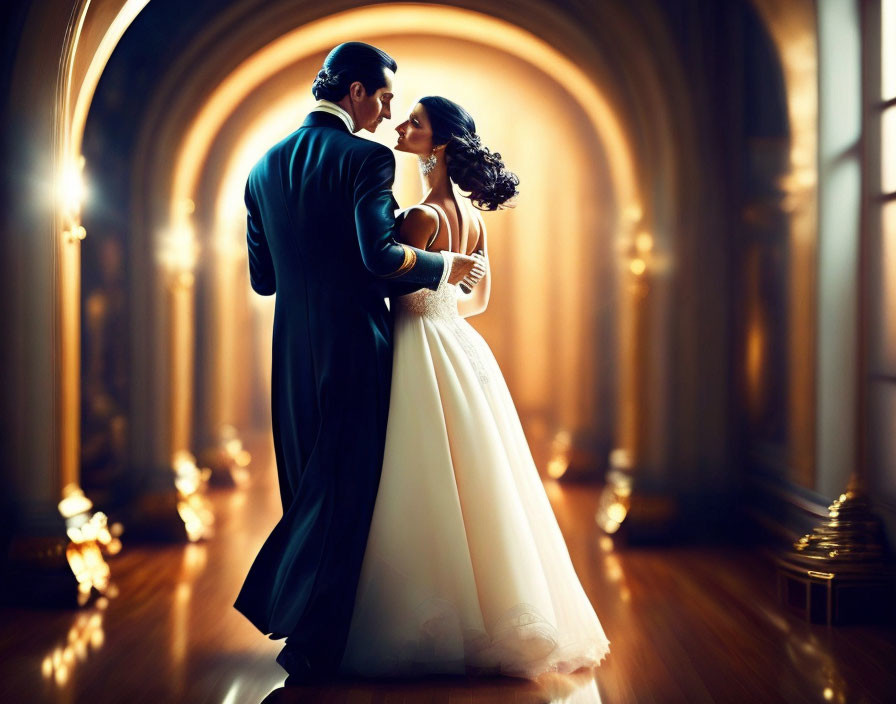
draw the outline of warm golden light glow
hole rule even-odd
[[[67,560],[78,582],[78,603],[83,606],[90,597],[91,592],[94,588],[101,592],[105,590],[108,585],[110,576],[110,569],[103,557],[97,542],[92,540],[81,542],[70,542],[66,550]]]
[[[614,554],[608,554],[604,557],[605,575],[612,581],[618,581],[623,578],[623,574],[618,557]]]
[[[68,519],[89,511],[93,506],[92,502],[84,495],[82,490],[77,485],[69,484],[63,490],[63,498],[58,504],[58,509],[60,513],[64,518]]]
[[[567,458],[560,458],[554,457],[549,460],[547,467],[548,476],[555,479],[561,478],[567,471],[569,463]]]
[[[638,203],[628,138],[612,109],[592,81],[575,63],[542,40],[516,26],[482,14],[446,7],[406,4],[398,14],[389,6],[372,6],[340,13],[302,26],[282,36],[245,61],[219,85],[192,123],[179,153],[172,183],[172,202],[192,197],[212,141],[225,121],[252,90],[302,57],[327,50],[347,36],[370,38],[383,35],[422,34],[479,42],[541,67],[556,79],[580,103],[603,139],[619,201],[624,205]]]
[[[497,96],[495,87],[473,79],[460,81],[442,67],[455,43],[441,38],[432,56],[420,55],[420,37],[389,37],[388,47],[403,67],[397,79],[402,103],[393,103],[393,119],[374,134],[363,136],[391,146],[400,114],[434,85],[473,110],[482,138],[499,148],[526,185],[530,197],[521,200],[516,210],[494,215],[486,214],[494,257],[503,261],[490,311],[473,322],[493,347],[508,381],[519,396],[521,407],[548,403],[548,422],[588,429],[603,421],[605,402],[586,392],[580,378],[596,374],[593,309],[602,297],[614,295],[611,286],[594,287],[590,264],[616,233],[617,224],[603,215],[622,207],[610,193],[603,194],[591,213],[576,206],[595,166],[588,161],[598,158],[600,171],[607,171],[602,151],[580,154],[579,135],[588,139],[595,124],[570,97],[561,109],[571,129],[559,130],[570,138],[544,147],[532,145],[529,137],[551,114],[534,107],[508,131],[507,115],[545,98],[545,85],[533,82],[532,67],[487,45],[465,49],[478,61],[499,61],[510,89]],[[216,193],[213,203],[199,203],[200,217],[213,211],[213,224],[198,238],[213,245],[213,296],[206,329],[213,335],[209,364],[205,365],[212,397],[210,427],[239,418],[231,411],[242,390],[235,382],[233,336],[240,333],[228,312],[243,306],[245,255],[245,215],[243,191],[248,170],[270,146],[293,131],[313,104],[309,91],[275,91],[263,84],[240,105],[240,125],[229,121],[214,150],[228,155],[223,167],[213,175],[198,167],[196,194]],[[549,284],[554,275],[537,267],[551,251],[549,231],[558,227],[571,234],[556,267],[564,272],[565,285],[543,297],[530,293]],[[408,205],[421,195],[415,159],[398,153],[395,193],[400,205]],[[533,350],[523,370],[519,357],[502,351],[517,348],[513,341],[525,336],[549,339],[562,330],[554,349]],[[559,187],[546,175],[546,166],[556,159],[567,165],[568,173]],[[266,316],[273,297],[248,296],[252,306],[260,310],[258,317]],[[489,319],[495,311],[508,312],[515,320],[503,330]],[[546,470],[553,477],[566,472],[567,461],[555,455]],[[308,71],[309,62],[297,58],[293,72]],[[628,208],[638,225],[642,216],[640,204]],[[523,236],[529,244],[516,250],[510,243]],[[522,302],[509,309],[501,307],[501,298]],[[595,220],[600,223],[597,233],[588,229]],[[559,220],[557,210],[572,213]],[[187,165],[179,155],[174,163]],[[270,358],[265,349],[260,359]]]
[[[652,250],[654,242],[652,236],[646,232],[642,232],[637,235],[635,242],[636,248],[639,252],[644,253],[650,252]]]
[[[174,225],[160,237],[160,246],[157,254],[158,260],[165,269],[172,273],[178,274],[193,271],[199,252],[199,248],[193,227],[183,218]]]
[[[570,432],[566,430],[562,430],[556,433],[552,441],[552,456],[548,463],[547,470],[548,476],[555,479],[562,477],[566,472],[569,466],[570,460],[569,455],[572,444],[572,436]]]
[[[55,230],[61,237],[56,251],[57,317],[57,353],[60,373],[58,450],[59,456],[59,476],[63,484],[77,481],[79,473],[80,415],[80,243],[87,233],[80,222],[80,214],[86,192],[83,180],[84,158],[81,151],[85,121],[100,76],[121,36],[149,0],[113,0],[101,2],[87,0],[78,5],[63,46],[59,99],[56,106],[54,169],[52,178],[56,185]]]
[[[881,96],[885,101],[896,97],[896,0],[881,0],[881,45],[882,49],[881,84]]]
[[[896,368],[896,201],[890,201],[884,204],[881,214],[882,222],[881,234],[880,283],[881,317],[880,348],[876,354],[886,368]]]
[[[765,364],[765,337],[761,319],[758,311],[753,311],[747,330],[746,369],[750,402],[749,405],[754,413],[758,413],[761,406],[763,391],[763,375]]]
[[[211,471],[207,468],[200,469],[196,464],[195,457],[184,449],[174,454],[172,465],[175,474],[174,483],[178,493],[177,511],[183,521],[189,541],[196,541],[213,535],[214,516],[210,503],[205,495]]]
[[[75,150],[80,150],[81,142],[88,112],[97,85],[104,69],[116,46],[124,33],[149,0],[125,0],[114,18],[108,26],[96,48],[91,47],[92,54],[77,88],[71,123],[71,147]],[[76,58],[84,23],[90,8],[89,0],[83,6],[81,15],[75,37],[73,55]],[[71,82],[74,60],[69,68]]]
[[[81,612],[75,617],[62,645],[58,645],[44,657],[41,663],[41,675],[46,680],[52,680],[58,687],[66,684],[72,671],[78,664],[86,661],[91,649],[98,650],[103,644],[105,639],[102,611],[108,607],[108,598],[100,597],[96,601],[92,612]]]
[[[87,192],[83,172],[85,162],[83,156],[77,159],[70,159],[61,169],[57,187],[59,204],[62,211],[69,219],[79,217]]]
[[[70,541],[66,548],[67,561],[78,584],[77,602],[83,606],[89,599],[93,589],[101,593],[106,592],[109,586],[110,570],[102,554],[104,548],[110,555],[120,551],[121,544],[107,525],[107,516],[102,512],[91,513],[92,503],[76,484],[68,484],[63,491],[63,498],[58,505],[58,510],[65,520],[66,532]],[[116,523],[117,533],[121,532],[121,525]]]
[[[641,273],[662,271],[668,266],[651,234],[637,238],[634,233],[640,228],[649,228],[637,188],[628,136],[618,115],[592,79],[576,63],[532,34],[495,18],[455,8],[407,4],[397,14],[392,6],[363,7],[316,21],[285,34],[240,64],[214,91],[190,123],[174,161],[169,210],[171,224],[185,221],[182,203],[199,198],[199,187],[212,145],[235,110],[283,70],[316,53],[322,53],[349,34],[370,42],[379,37],[427,36],[482,44],[483,49],[503,53],[547,73],[581,110],[597,136],[610,176],[607,214],[619,213],[620,221],[600,225],[613,236],[627,239],[626,257],[638,251],[640,263],[631,265]],[[236,286],[235,264],[244,267],[244,231],[235,224],[243,220],[242,191],[249,168],[274,141],[296,128],[298,118],[310,107],[311,97],[304,91],[296,97],[289,95],[267,109],[246,127],[239,127],[243,137],[230,152],[214,206],[215,225],[210,239],[215,250],[215,307],[224,306]],[[521,397],[522,405],[542,402],[553,377],[539,364],[527,378]],[[619,384],[620,400],[628,412],[621,414],[620,424],[637,424],[637,404],[630,384],[625,380]],[[233,419],[225,410],[238,392],[212,383],[218,423]],[[563,424],[581,415],[582,403],[575,388],[565,392]],[[209,375],[220,380],[233,360],[224,351],[230,347],[218,346]],[[575,312],[567,314],[567,333],[587,345],[589,329],[575,317]],[[525,328],[540,339],[548,336],[543,315],[534,315]],[[565,474],[569,462],[556,454],[547,468],[551,477]],[[234,334],[227,322],[211,324],[218,341]],[[541,238],[526,249],[536,263],[547,240]],[[252,295],[253,306],[270,305],[270,301]],[[178,421],[174,433],[181,438],[189,437]],[[634,436],[625,432],[617,440],[621,446]],[[571,289],[571,301],[580,306],[582,298]],[[581,360],[570,352],[563,359],[574,364]],[[645,284],[635,292],[639,301],[648,290]],[[405,81],[411,73],[405,69],[398,80]],[[548,307],[547,299],[532,304]],[[209,204],[199,204],[205,213]]]
[[[630,509],[633,477],[631,472],[632,468],[632,452],[626,448],[616,448],[610,453],[609,462],[609,469],[606,476],[606,484],[602,492],[597,510],[595,514],[595,521],[607,535],[617,532],[627,516]]]
[[[643,216],[643,210],[640,204],[634,203],[624,208],[623,215],[624,219],[628,225],[633,227],[639,222],[640,222]]]
[[[626,507],[619,502],[615,502],[607,508],[607,515],[610,520],[617,523],[621,523],[624,519],[627,512]]]
[[[816,292],[818,191],[817,186],[818,126],[818,77],[817,4],[811,0],[793,0],[783,3],[772,0],[752,0],[777,49],[785,85],[790,141],[790,165],[780,185],[785,189],[782,205],[789,217],[788,317],[790,330],[800,332],[789,336],[787,355],[789,388],[787,393],[789,434],[788,461],[804,485],[812,486],[815,461],[815,380]]]
[[[624,448],[617,448],[612,450],[609,457],[609,462],[611,467],[617,469],[631,469],[632,464],[630,451]]]
[[[237,435],[236,427],[225,425],[221,430],[222,442],[225,451],[236,467],[241,468],[247,467],[251,461],[251,454],[244,449],[242,441]]]
[[[891,193],[896,192],[896,105],[883,111],[881,125],[882,132],[881,137],[881,190],[885,193]]]

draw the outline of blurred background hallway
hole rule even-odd
[[[3,555],[0,696],[5,701],[260,701],[279,686],[278,644],[263,638],[230,606],[252,558],[279,515],[270,440],[270,348],[273,302],[249,289],[242,194],[248,170],[268,147],[294,130],[313,104],[310,83],[330,47],[349,38],[381,45],[398,61],[392,119],[372,137],[391,147],[396,126],[420,95],[441,93],[463,104],[523,183],[517,208],[486,216],[493,276],[490,309],[470,321],[488,341],[504,373],[580,576],[612,643],[609,660],[588,676],[533,684],[505,680],[354,685],[313,692],[273,692],[275,701],[761,701],[883,701],[896,685],[892,546],[896,520],[896,0],[649,0],[420,3],[260,0],[49,0],[4,4],[2,294],[2,430],[5,489],[0,509]],[[399,153],[395,197],[405,206],[420,197],[416,160]],[[545,257],[557,263],[550,273],[538,273]]]

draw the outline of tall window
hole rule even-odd
[[[881,0],[865,4],[865,101],[867,205],[864,236],[867,244],[868,286],[868,376],[868,439],[870,443],[866,476],[879,509],[887,508],[891,518],[896,518],[896,0]]]
[[[870,80],[870,132],[880,134],[879,161],[871,159],[869,185],[871,189],[869,223],[875,230],[880,223],[879,275],[880,285],[877,305],[880,334],[873,371],[896,383],[896,0],[881,0],[879,31],[879,80]],[[878,83],[879,93],[875,96],[873,83]],[[869,78],[875,78],[871,70]]]

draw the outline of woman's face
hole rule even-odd
[[[394,149],[424,156],[431,154],[433,150],[432,129],[423,104],[417,103],[411,111],[407,119],[396,127],[398,139]]]

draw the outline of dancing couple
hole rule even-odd
[[[297,130],[271,148],[250,171],[245,193],[251,287],[262,296],[276,294],[273,330],[272,399],[273,436],[283,514],[253,563],[234,605],[266,636],[287,641],[276,659],[288,673],[287,686],[349,675],[401,677],[452,673],[503,674],[533,679],[546,672],[567,672],[599,664],[610,645],[576,574],[529,449],[504,378],[486,342],[465,319],[486,309],[490,288],[486,229],[479,210],[496,210],[517,195],[518,178],[480,141],[472,116],[445,97],[422,97],[398,126],[395,150],[418,156],[425,192],[420,202],[400,212],[392,193],[396,158],[390,149],[355,135],[390,119],[395,61],[382,50],[356,41],[334,47],[311,86],[317,105]]]

